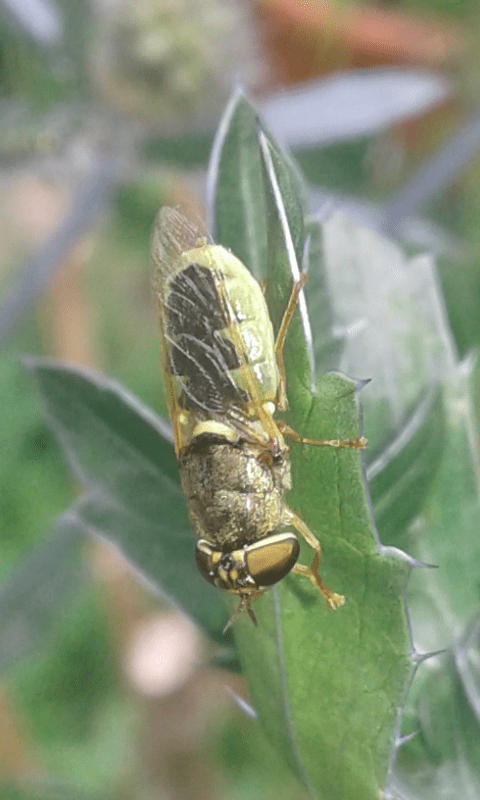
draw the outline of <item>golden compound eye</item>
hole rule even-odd
[[[292,534],[285,533],[269,537],[245,548],[245,558],[248,571],[257,586],[269,586],[281,580],[296,564],[299,554],[299,544],[297,538]]]

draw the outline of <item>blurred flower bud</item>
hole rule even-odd
[[[95,87],[105,100],[124,112],[132,114],[162,131],[171,132],[185,127],[200,126],[219,113],[229,94],[234,80],[240,80],[249,87],[258,84],[261,72],[255,41],[255,30],[248,13],[248,5],[240,0],[123,0],[109,5],[97,0],[98,19],[97,36],[92,49],[90,74]]]

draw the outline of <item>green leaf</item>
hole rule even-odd
[[[409,604],[411,608],[413,631],[418,648],[422,653],[454,646],[459,636],[479,612],[480,604],[479,566],[480,562],[480,539],[478,535],[480,468],[478,444],[479,439],[472,403],[472,362],[468,361],[460,365],[444,383],[446,436],[443,457],[420,516],[410,534],[410,546],[415,556],[423,561],[437,565],[438,569],[414,575],[409,590]]]
[[[478,532],[480,508],[479,488],[480,484],[479,438],[472,401],[473,363],[469,360],[458,365],[444,382],[445,442],[442,459],[421,514],[410,531],[410,547],[419,558],[438,565],[438,569],[412,575],[408,598],[414,642],[420,654],[446,648],[445,654],[420,665],[408,698],[405,724],[406,732],[418,732],[417,736],[400,748],[396,772],[399,788],[407,787],[408,793],[418,793],[426,800],[442,797],[480,798],[480,656],[479,615],[480,601],[479,579],[480,547]]]
[[[436,800],[440,797],[456,798],[467,797],[473,800],[480,797],[480,738],[479,733],[480,713],[480,698],[478,661],[480,645],[479,632],[479,616],[477,616],[467,636],[455,650],[448,652],[430,664],[417,699],[415,712],[408,721],[417,736],[400,750],[397,765],[395,783],[401,791],[413,792],[424,800]]]
[[[400,432],[418,404],[449,372],[455,361],[455,349],[445,317],[432,258],[424,255],[407,259],[398,246],[377,233],[364,228],[337,212],[324,222],[322,229],[323,254],[334,327],[342,336],[343,346],[339,368],[347,373],[372,380],[362,395],[365,411],[366,434],[369,441],[369,454],[372,459]]]
[[[366,370],[372,381],[364,392],[366,431],[372,444],[368,473],[378,528],[383,540],[405,547],[414,557],[426,563],[437,565],[438,569],[414,571],[406,593],[417,657],[448,647],[447,655],[419,666],[407,699],[404,733],[419,731],[418,737],[400,748],[393,786],[400,796],[443,797],[479,797],[478,750],[478,691],[472,699],[471,685],[478,681],[479,639],[470,644],[469,681],[460,673],[458,637],[464,638],[471,619],[477,618],[480,602],[478,567],[480,560],[478,531],[480,474],[478,434],[473,406],[472,362],[458,363],[433,264],[425,256],[407,260],[396,246],[336,215],[323,226],[323,257],[327,272],[333,324],[343,332],[341,365],[352,371]]]
[[[259,626],[255,630],[245,614],[235,624],[235,635],[256,710],[269,738],[313,796],[328,800],[376,800],[384,786],[393,746],[398,712],[410,667],[402,595],[409,570],[408,562],[380,555],[373,532],[357,451],[292,445],[293,488],[287,499],[320,539],[323,548],[322,575],[329,588],[346,594],[346,605],[333,613],[308,581],[291,574],[256,603]],[[269,135],[260,129],[258,119],[251,113],[251,132],[245,131],[246,110],[240,119],[232,113],[222,122],[223,141],[235,141],[240,135],[250,142],[251,170],[256,169],[260,152],[268,236],[267,267],[267,298],[274,325],[278,329],[305,246],[304,208],[296,171]],[[306,343],[309,321],[302,308],[294,313],[284,351],[289,404],[288,423],[303,435],[315,438],[357,438],[358,414],[354,382],[337,375],[323,376],[312,394],[312,358]],[[216,180],[221,186],[222,206],[216,220],[217,241],[228,244],[239,255],[229,232],[229,212],[234,206],[239,192],[235,177],[227,164],[217,169]],[[258,204],[257,187],[249,197],[248,188],[242,193],[240,231],[248,228],[247,214]],[[302,545],[300,561],[309,565],[313,551]],[[245,107],[247,100],[237,98],[237,106]]]
[[[257,114],[239,89],[233,95],[225,111],[217,132],[210,161],[208,186],[211,232],[215,240],[231,250],[250,270],[258,280],[263,277],[267,250],[267,228],[264,190],[262,176],[262,165],[257,136]],[[236,191],[232,195],[233,185]]]
[[[335,334],[335,323],[333,303],[330,294],[328,276],[323,255],[323,236],[322,227],[317,220],[308,219],[306,229],[308,248],[307,256],[308,280],[306,289],[310,317],[315,323],[315,335],[313,339],[313,355],[316,368],[319,374],[338,368],[343,350],[343,336]]]
[[[407,600],[417,661],[426,653],[449,647],[447,655],[420,665],[408,695],[403,733],[421,733],[400,748],[392,787],[395,797],[479,797],[478,756],[478,691],[472,696],[471,686],[479,683],[479,639],[469,645],[469,670],[467,680],[459,668],[459,635],[464,640],[471,619],[478,619],[480,600],[478,568],[480,561],[478,530],[480,472],[478,434],[473,406],[472,362],[459,363],[445,313],[434,266],[427,256],[407,260],[396,246],[371,231],[366,231],[337,214],[322,226],[321,254],[328,278],[317,292],[325,304],[330,302],[332,325],[342,336],[341,368],[373,378],[362,396],[365,401],[365,423],[370,445],[368,470],[376,521],[382,540],[405,547],[418,560],[439,566],[435,569],[414,571],[408,587]],[[328,330],[323,330],[328,348]]]
[[[435,594],[440,590],[444,598],[439,609],[442,617],[450,620],[449,624],[453,632],[455,628],[450,617],[452,613],[464,626],[480,608],[480,584],[479,580],[480,548],[479,526],[480,498],[479,494],[480,478],[479,439],[472,403],[472,362],[468,361],[459,365],[444,384],[446,417],[446,437],[444,457],[432,486],[430,495],[424,507],[421,524],[426,525],[425,535],[418,538],[418,557],[428,562],[436,563],[440,568],[435,575]],[[428,580],[422,584],[426,592],[430,591]],[[445,604],[448,597],[448,608]]]
[[[439,467],[445,442],[445,419],[443,394],[438,385],[419,402],[408,419],[404,420],[397,436],[392,438],[374,460],[370,462],[366,472],[375,513],[375,521],[384,543],[406,548],[409,553],[412,545],[408,531],[409,525],[421,512],[435,476],[435,472]]]
[[[326,277],[319,281],[315,270],[310,269],[313,300],[330,308],[331,330],[322,329],[323,341],[317,352],[322,356],[335,343],[340,351],[339,368],[349,374],[371,379],[362,394],[366,435],[368,440],[367,462],[376,522],[383,543],[404,547],[406,527],[419,513],[441,460],[445,428],[441,383],[454,364],[455,350],[444,313],[434,266],[429,256],[417,256],[408,260],[397,245],[375,232],[364,229],[338,212],[322,224],[320,251]]]
[[[105,537],[119,547],[125,555],[162,595],[175,603],[214,636],[219,637],[227,619],[217,591],[206,583],[197,570],[194,561],[194,538],[187,515],[185,501],[179,485],[178,470],[167,424],[115,382],[47,359],[29,359],[28,363],[38,384],[53,429],[78,478],[89,495],[75,510],[76,517],[86,530]]]
[[[405,733],[416,732],[417,736],[399,749],[396,770],[396,785],[408,796],[419,795],[425,800],[433,800],[439,797],[459,797],[480,798],[480,654],[479,617],[480,597],[479,583],[480,545],[478,533],[480,473],[478,435],[472,401],[472,361],[457,366],[443,386],[445,439],[441,461],[420,514],[407,532],[409,548],[418,558],[437,565],[438,569],[414,573],[407,593],[414,643],[420,654],[448,648],[445,654],[420,665],[407,699]]]
[[[3,672],[41,644],[60,617],[64,615],[65,609],[78,592],[80,585],[77,566],[71,554],[79,552],[77,546],[81,532],[81,528],[76,521],[73,514],[67,512],[57,518],[54,533],[46,540],[37,545],[31,554],[23,559],[17,568],[2,585],[0,589],[0,665]]]

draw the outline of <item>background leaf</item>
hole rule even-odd
[[[478,529],[480,480],[478,432],[471,402],[473,361],[457,366],[445,384],[446,434],[443,457],[420,517],[410,532],[411,544],[418,556],[437,564],[439,569],[425,573],[421,582],[415,574],[408,590],[414,640],[419,653],[446,647],[445,653],[420,666],[408,700],[405,724],[406,732],[417,731],[418,735],[399,750],[397,770],[398,783],[428,800],[442,796],[480,798],[479,756],[480,726],[480,653],[479,620],[480,597],[478,565],[480,561]]]
[[[290,148],[322,144],[366,135],[380,130],[404,118],[423,111],[441,102],[453,91],[446,78],[426,71],[394,68],[374,69],[347,70],[322,79],[311,81],[289,91],[284,90],[267,100],[262,107],[262,116],[266,122]]]
[[[35,650],[45,638],[49,630],[64,612],[65,604],[79,587],[79,578],[75,561],[72,557],[73,552],[78,555],[78,543],[82,530],[71,513],[67,512],[57,518],[54,533],[35,548],[28,558],[24,559],[19,567],[0,588],[0,618],[2,622],[0,630],[0,667],[5,671],[31,650]]]
[[[414,557],[439,569],[414,571],[408,586],[407,599],[418,668],[408,695],[403,732],[420,734],[399,748],[392,786],[395,797],[479,796],[476,770],[478,732],[478,639],[468,633],[480,610],[478,528],[480,472],[478,432],[473,404],[474,360],[459,362],[446,315],[434,265],[426,256],[407,259],[394,244],[336,214],[319,226],[318,249],[327,274],[320,282],[313,271],[307,287],[320,307],[329,308],[331,327],[323,326],[324,347],[316,350],[316,358],[330,357],[329,340],[340,350],[342,368],[372,379],[363,392],[366,432],[370,443],[367,469],[378,528],[383,542],[406,548]],[[422,655],[448,647],[446,655],[422,662]],[[467,675],[458,665],[466,660],[465,638],[469,638]],[[449,723],[439,721],[444,713]]]
[[[67,457],[88,495],[75,509],[75,516],[84,529],[106,538],[120,548],[156,591],[181,608],[215,637],[219,637],[226,621],[225,610],[218,594],[199,574],[194,561],[194,538],[186,511],[186,505],[179,484],[178,469],[167,425],[139,401],[113,381],[45,359],[29,359],[29,363],[40,390],[54,431]]]
[[[383,543],[405,547],[405,528],[420,511],[441,459],[445,432],[442,382],[455,364],[456,352],[444,313],[433,261],[427,256],[405,257],[396,244],[337,213],[321,225],[319,249],[326,276],[320,281],[316,272],[312,269],[308,287],[314,302],[329,307],[331,329],[324,328],[321,346],[316,349],[317,368],[322,368],[332,352],[339,353],[339,367],[349,374],[371,380],[362,393],[366,434],[369,444],[366,456],[377,525]]]
[[[208,187],[209,223],[213,238],[231,251],[247,266],[258,280],[263,277],[267,251],[266,212],[262,176],[262,164],[257,139],[257,115],[251,105],[245,102],[241,90],[234,93],[225,111],[216,135],[210,161]],[[236,185],[236,204],[229,202],[230,188]]]

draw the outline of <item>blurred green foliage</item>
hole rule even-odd
[[[0,465],[0,513],[2,533],[0,541],[0,571],[4,576],[31,547],[35,541],[41,540],[49,530],[52,518],[62,511],[73,500],[73,486],[64,464],[58,456],[58,450],[51,433],[46,426],[43,411],[37,394],[32,386],[28,373],[18,359],[18,353],[3,351],[0,361],[0,390],[2,398],[2,424],[0,428],[0,446],[2,454]]]

